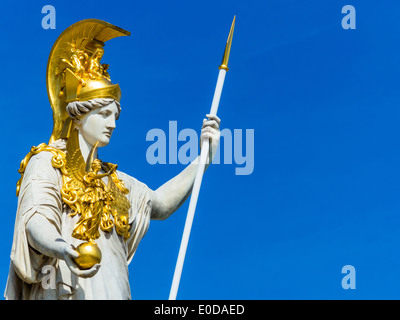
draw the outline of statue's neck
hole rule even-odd
[[[93,146],[80,134],[79,135],[79,144],[84,161],[86,162],[91,150],[92,150]],[[97,151],[97,147],[93,155],[93,159],[97,159],[98,156]]]

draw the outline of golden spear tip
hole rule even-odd
[[[228,62],[230,53],[232,40],[233,36],[236,15],[235,15],[232,23],[227,41],[224,53],[221,65],[220,64],[219,69],[223,69],[227,71],[229,70],[228,66]]]

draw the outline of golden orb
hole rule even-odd
[[[80,244],[75,250],[79,253],[79,257],[75,259],[75,261],[80,268],[83,269],[89,269],[95,265],[96,264],[100,263],[102,256],[101,252],[96,243],[91,241],[87,242],[85,242]]]

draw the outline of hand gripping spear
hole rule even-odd
[[[207,159],[209,155],[209,140],[204,140],[201,148],[200,161],[197,170],[194,182],[190,201],[179,252],[170,293],[169,300],[176,300],[177,293],[181,276],[184,261],[192,225],[199,193]],[[235,16],[233,20],[221,64],[219,67],[219,73],[217,83],[214,94],[210,114],[215,116],[217,113],[220,99],[225,78],[226,73],[228,70],[228,63],[230,52],[235,22]]]

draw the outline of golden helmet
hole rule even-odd
[[[104,53],[104,48],[105,42],[116,37],[130,35],[130,32],[115,26],[102,20],[92,19],[86,19],[78,22],[72,25],[62,32],[55,42],[50,53],[47,66],[47,89],[50,102],[53,112],[53,131],[49,143],[51,143],[60,138],[67,138],[71,121],[66,110],[67,103],[74,101],[86,101],[97,98],[110,98],[120,101],[121,95],[120,85],[112,83],[108,71],[109,64],[100,63]]]

